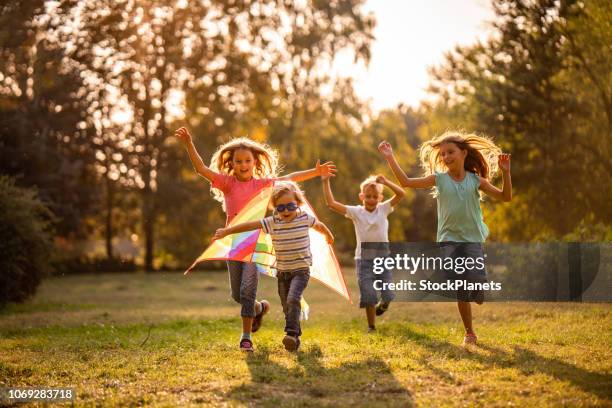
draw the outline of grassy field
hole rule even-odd
[[[236,406],[523,406],[612,406],[612,305],[565,303],[496,303],[474,308],[476,330],[481,340],[480,346],[469,350],[460,347],[463,333],[456,307],[453,303],[394,303],[378,324],[378,334],[367,334],[363,312],[318,283],[312,281],[305,294],[311,306],[311,319],[305,323],[301,353],[288,354],[281,345],[283,321],[274,280],[262,276],[259,296],[271,300],[273,310],[254,339],[256,352],[248,355],[237,350],[240,331],[239,306],[230,300],[226,272],[197,272],[187,277],[175,273],[86,275],[47,279],[30,303],[11,306],[0,313],[0,386],[70,386],[76,389],[78,405],[141,405],[164,406],[189,405]],[[347,279],[355,299],[357,295],[352,271],[347,270]]]

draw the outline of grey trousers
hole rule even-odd
[[[255,317],[255,306],[259,274],[254,263],[246,263],[238,261],[227,261],[231,293],[232,298],[241,305],[241,317]]]
[[[300,303],[302,295],[309,281],[310,273],[308,268],[289,271],[278,271],[277,275],[278,285],[278,291],[283,308],[286,323],[285,327],[285,331],[289,336],[301,336],[300,317],[301,307]]]

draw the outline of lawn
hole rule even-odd
[[[285,407],[292,406],[612,406],[612,304],[547,303],[493,303],[474,308],[475,325],[481,344],[473,349],[461,348],[462,328],[454,303],[394,303],[378,324],[377,334],[367,334],[363,312],[313,280],[305,293],[311,308],[310,320],[303,324],[304,336],[300,353],[287,353],[281,344],[283,321],[274,280],[263,276],[260,281],[260,297],[270,299],[273,308],[262,329],[254,337],[255,353],[241,353],[238,348],[240,330],[239,307],[230,300],[226,272],[196,272],[186,277],[178,273],[85,275],[50,278],[44,281],[35,297],[26,304],[10,306],[0,312],[0,386],[68,386],[76,388],[76,405],[139,405],[162,406],[188,405]],[[354,300],[357,294],[352,270],[347,270],[347,278]]]

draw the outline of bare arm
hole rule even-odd
[[[388,142],[384,141],[380,143],[378,149],[385,158],[397,180],[402,187],[419,188],[430,188],[435,186],[435,175],[431,175],[426,177],[414,178],[409,178],[401,168],[394,157],[391,145]]]
[[[501,189],[491,184],[487,179],[480,177],[480,188],[484,193],[493,198],[501,201],[508,202],[512,200],[512,188],[510,168],[510,154],[501,154],[499,157],[499,165],[502,171],[503,185]]]
[[[331,188],[330,181],[330,177],[323,177],[322,179],[324,195],[324,199],[327,207],[336,212],[345,216],[347,212],[346,205],[335,201]]]
[[[405,196],[405,191],[401,187],[385,178],[383,175],[377,177],[377,182],[387,186],[394,192],[394,196],[390,199],[388,201],[392,207],[396,206]]]
[[[312,228],[325,235],[327,241],[329,245],[333,244],[334,240],[333,234],[331,232],[327,226],[321,222],[317,220],[313,226]]]
[[[247,231],[250,231],[259,229],[262,227],[260,219],[256,221],[253,221],[237,224],[233,226],[224,228],[217,229],[213,237],[213,240],[217,240],[229,235]]]
[[[281,180],[299,182],[311,179],[315,177],[322,176],[330,176],[335,175],[336,171],[336,165],[332,162],[327,162],[321,165],[319,160],[314,168],[307,170],[295,172],[289,174],[279,178]]]
[[[205,165],[201,157],[197,151],[191,136],[189,132],[185,127],[180,127],[175,133],[175,137],[177,137],[181,142],[187,150],[191,161],[197,173],[208,180],[212,183],[214,178],[217,174]]]

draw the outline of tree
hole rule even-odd
[[[540,0],[536,1],[496,0],[493,4],[497,16],[493,24],[494,33],[488,41],[457,49],[447,55],[445,63],[432,70],[432,91],[440,95],[447,112],[461,112],[470,127],[495,137],[503,148],[514,154],[513,183],[517,194],[512,206],[498,205],[487,213],[494,221],[493,234],[516,240],[561,237],[570,232],[585,218],[610,223],[610,215],[606,207],[612,198],[610,190],[596,192],[590,185],[593,179],[609,179],[612,175],[608,157],[610,134],[608,108],[610,93],[609,53],[594,49],[604,46],[609,27],[610,5],[605,2],[591,2]],[[585,88],[585,79],[591,83]]]
[[[84,221],[94,210],[96,205],[95,180],[92,152],[87,148],[90,135],[83,122],[88,106],[84,82],[76,64],[68,56],[65,48],[60,39],[62,25],[68,21],[65,6],[54,7],[42,1],[7,2],[0,7],[0,23],[4,28],[0,37],[0,173],[16,176],[18,184],[24,186],[37,186],[41,199],[48,204],[58,218],[57,231],[62,236],[84,235],[87,231]]]
[[[75,40],[80,46],[75,52],[75,58],[83,64],[105,84],[117,91],[132,119],[125,127],[124,133],[135,153],[126,158],[130,169],[136,169],[135,183],[141,194],[145,251],[145,269],[153,269],[155,227],[160,209],[158,182],[161,173],[171,170],[167,165],[175,160],[177,149],[167,140],[170,122],[177,117],[169,113],[184,89],[188,91],[186,102],[188,112],[211,118],[202,122],[208,127],[207,136],[213,145],[218,141],[216,137],[224,134],[221,130],[255,103],[257,95],[271,91],[291,93],[295,98],[280,98],[283,102],[302,108],[301,101],[311,98],[324,82],[320,63],[331,60],[340,49],[353,47],[359,55],[367,55],[371,38],[372,19],[361,14],[359,8],[361,1],[313,2],[302,6],[287,1],[229,1],[177,2],[173,7],[160,0],[112,0],[80,3],[77,7],[83,23]]]

